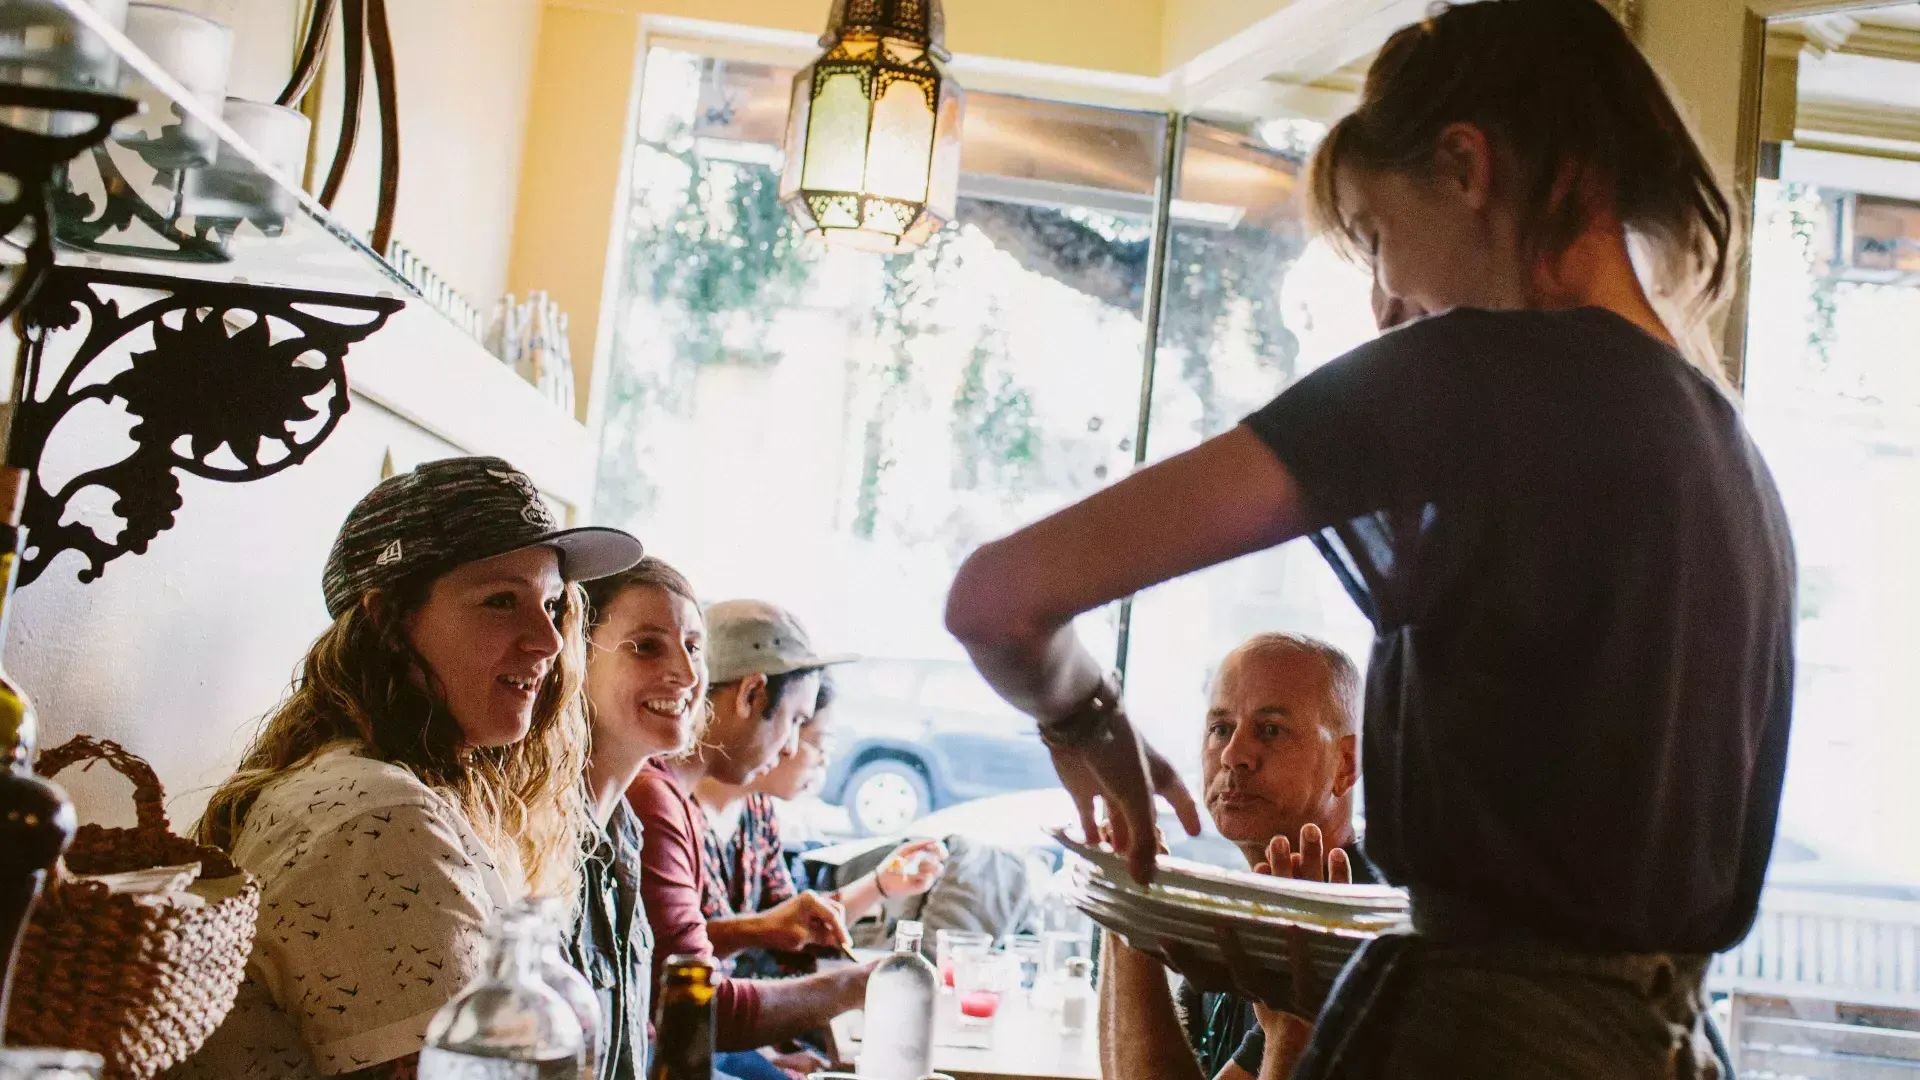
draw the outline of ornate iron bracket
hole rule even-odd
[[[75,134],[51,135],[0,124],[0,172],[13,180],[10,197],[0,203],[0,237],[11,233],[31,217],[34,229],[24,249],[25,264],[0,303],[0,322],[28,301],[54,263],[52,240],[54,221],[51,201],[55,172],[71,158],[108,137],[114,123],[137,111],[138,103],[127,98],[91,92],[5,84],[0,86],[0,106],[45,112],[51,116],[70,114],[87,116],[93,123]]]
[[[19,564],[19,586],[33,583],[62,551],[79,551],[90,564],[78,572],[82,583],[98,579],[110,560],[144,552],[152,540],[172,525],[182,500],[177,472],[235,484],[262,479],[306,460],[330,436],[350,406],[344,356],[404,306],[403,300],[59,265],[52,270],[24,315],[20,363],[28,365],[10,439],[9,461],[32,472],[24,513],[28,544]],[[133,452],[110,464],[81,469],[55,492],[44,487],[41,458],[55,429],[80,405],[89,402],[116,403],[136,420],[129,433]],[[112,512],[125,522],[117,534],[106,537],[82,520],[67,520],[74,498],[89,487],[113,493]],[[84,318],[87,327],[74,355],[47,387],[41,387],[45,349],[54,332],[75,332]],[[88,370],[116,344],[143,330],[151,333],[152,348],[130,351],[130,364],[109,378],[87,381]],[[161,294],[127,304],[103,291],[117,288]],[[261,450],[274,443],[285,455],[263,462]],[[364,321],[343,321],[355,312],[368,316]]]

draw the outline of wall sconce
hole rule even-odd
[[[795,76],[779,197],[803,229],[826,240],[884,254],[912,251],[954,217],[960,167],[960,135],[964,95],[945,70],[944,21],[940,0],[835,0],[821,57]]]

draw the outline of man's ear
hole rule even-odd
[[[770,702],[768,691],[768,679],[764,674],[756,673],[744,677],[740,682],[735,698],[735,708],[737,717],[743,720],[757,718],[764,715]]]
[[[1348,734],[1340,737],[1336,746],[1339,762],[1333,784],[1333,792],[1336,797],[1343,797],[1353,790],[1359,779],[1358,735]]]

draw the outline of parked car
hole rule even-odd
[[[868,659],[835,672],[839,691],[835,756],[820,794],[823,802],[846,809],[856,836],[896,834],[930,812],[991,795],[1058,786],[1057,776],[1032,721],[1001,701],[970,666],[957,660]]]

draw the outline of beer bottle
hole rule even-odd
[[[656,1049],[647,1080],[711,1080],[714,1043],[715,968],[710,960],[698,954],[677,954],[666,960],[656,1019]]]

